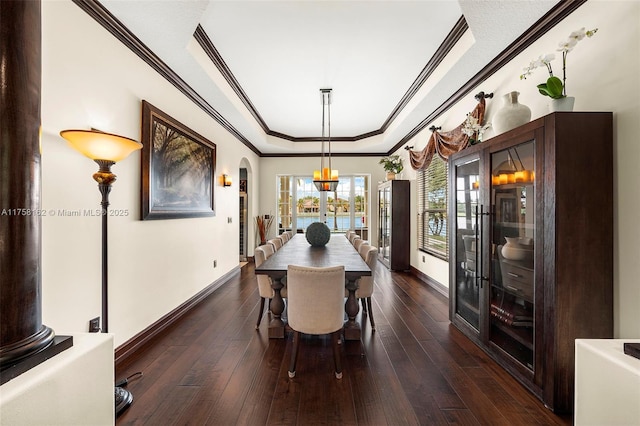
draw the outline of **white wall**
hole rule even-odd
[[[519,76],[530,61],[545,53],[554,53],[558,43],[566,38],[571,32],[580,28],[599,29],[594,37],[580,41],[567,58],[567,81],[568,95],[576,97],[575,111],[614,111],[614,269],[614,320],[616,337],[640,337],[640,261],[640,224],[638,220],[640,209],[640,175],[637,170],[640,159],[640,144],[638,140],[640,129],[640,4],[636,1],[602,1],[592,0],[582,6],[506,66],[484,82],[445,114],[432,123],[447,130],[458,126],[477,103],[472,95],[482,90],[486,93],[494,92],[494,98],[487,100],[486,121],[491,122],[492,117],[502,105],[502,95],[512,91],[520,92],[519,102],[531,107],[533,119],[546,115],[548,99],[537,92],[536,85],[545,81],[548,75],[544,69],[536,70],[528,80],[520,80]],[[426,263],[421,262],[422,253],[413,245],[412,265],[443,284],[448,285],[447,263],[429,256]],[[426,145],[430,133],[427,129],[407,143],[418,150]],[[561,72],[560,56],[554,62],[554,74]],[[411,170],[404,175],[415,181],[415,173]],[[485,135],[485,140],[494,135],[491,128]],[[590,190],[587,181],[583,190]]]
[[[229,173],[238,183],[238,167],[245,157],[255,178],[249,181],[251,217],[276,210],[275,175],[305,173],[318,167],[318,158],[258,158],[71,2],[44,1],[43,6],[43,94],[42,98],[43,156],[42,206],[45,210],[99,208],[100,195],[91,176],[98,166],[66,146],[57,133],[65,128],[96,128],[139,139],[140,129],[140,100],[147,100],[218,145],[216,174]],[[531,107],[534,119],[546,114],[546,99],[537,93],[534,85],[545,78],[542,69],[531,80],[520,81],[518,76],[531,59],[555,49],[557,43],[578,27],[600,28],[595,37],[582,41],[569,56],[569,91],[577,97],[575,110],[614,111],[615,265],[615,337],[640,337],[639,245],[640,177],[636,170],[640,159],[640,106],[640,50],[639,43],[640,2],[589,1],[501,71],[495,74],[434,123],[446,129],[457,126],[476,103],[472,96],[478,91],[493,92],[498,97],[488,101],[487,120],[501,107],[500,95],[515,90],[521,92],[520,100]],[[118,177],[110,198],[113,209],[128,209],[131,215],[110,220],[110,331],[114,333],[116,347],[237,266],[238,229],[237,184],[230,189],[216,188],[216,218],[151,221],[140,221],[140,152],[113,167]],[[60,334],[87,331],[87,321],[100,314],[100,223],[96,217],[44,217],[43,222],[43,322]],[[377,157],[335,158],[340,174],[372,173],[372,195],[376,184],[385,178]],[[412,218],[412,266],[447,285],[447,263],[427,256],[422,263],[422,253],[416,250],[415,223]],[[427,129],[407,144],[422,149],[430,133]],[[415,186],[415,175],[407,166],[402,176]],[[218,268],[213,269],[211,260],[218,259]],[[406,150],[398,150],[406,159]]]
[[[44,1],[42,5],[43,24],[42,141],[42,208],[48,211],[100,208],[100,193],[91,176],[98,168],[96,164],[68,147],[59,134],[60,130],[72,128],[88,129],[92,127],[140,140],[141,100],[146,100],[205,137],[217,144],[216,179],[223,173],[230,174],[235,183],[231,188],[215,187],[215,217],[171,220],[140,221],[141,156],[139,151],[112,168],[117,177],[110,196],[111,209],[125,210],[129,215],[109,218],[109,331],[115,334],[115,347],[123,343],[212,283],[238,266],[238,172],[242,159],[246,158],[252,173],[259,173],[258,157],[227,132],[72,2]],[[43,322],[60,334],[87,331],[88,320],[101,314],[101,223],[99,217],[71,217],[51,214],[43,218],[42,270]],[[256,193],[249,204],[257,206]],[[214,258],[218,266],[213,268]]]

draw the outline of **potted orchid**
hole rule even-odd
[[[465,135],[469,136],[469,144],[474,145],[481,142],[483,133],[490,127],[489,123],[482,125],[479,123],[478,118],[473,116],[469,112],[465,121],[462,125],[461,130]]]
[[[528,67],[524,68],[524,73],[520,75],[520,79],[526,79],[532,72],[535,69],[542,66],[546,67],[549,74],[549,77],[545,83],[537,85],[540,94],[547,96],[553,99],[561,99],[567,97],[566,88],[566,65],[568,52],[571,52],[578,42],[586,37],[590,38],[597,32],[598,28],[586,31],[584,27],[571,33],[568,38],[560,43],[557,51],[562,52],[562,80],[554,75],[551,65],[551,61],[555,59],[555,54],[548,54],[540,57],[530,63]]]

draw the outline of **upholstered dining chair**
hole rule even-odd
[[[264,312],[265,302],[268,298],[269,302],[274,297],[275,293],[271,285],[272,283],[271,279],[268,275],[256,274],[258,286],[259,294],[261,298],[256,327],[258,330]],[[255,267],[259,266],[274,253],[273,245],[269,244],[258,246],[254,251]],[[282,297],[287,298],[287,291],[285,286],[280,291]]]
[[[285,232],[284,232],[278,236],[281,238],[283,242],[283,244],[286,244],[289,240],[289,234]]]
[[[358,252],[362,258],[366,263],[366,256],[369,249],[370,244],[368,240],[365,240],[365,241],[361,243],[359,249],[358,247]]]
[[[378,249],[367,244],[363,244],[359,252],[361,256],[365,261],[371,270],[371,276],[363,276],[358,279],[357,282],[358,287],[355,293],[355,297],[361,300],[363,311],[363,313],[368,313],[369,320],[371,325],[372,331],[375,331],[375,324],[373,316],[371,299],[374,289],[375,267],[376,269],[378,254]],[[344,295],[348,297],[348,291],[345,290]]]
[[[356,233],[354,232],[356,231],[348,230],[345,233],[345,238],[346,236],[347,240],[351,241],[351,235]]]
[[[283,245],[283,242],[281,238],[277,237],[267,241],[267,243],[273,245],[274,251],[274,252],[279,250]]]
[[[360,250],[361,245],[365,244],[369,245],[368,241],[364,240],[361,238],[357,238],[355,239],[354,240],[353,245],[357,252],[358,251]]]
[[[355,238],[360,238],[360,237],[355,231],[351,233],[348,238],[352,245]]]
[[[296,368],[301,333],[316,335],[331,334],[334,360],[335,375],[338,379],[342,378],[342,368],[340,358],[339,340],[344,321],[344,305],[345,269],[343,265],[323,268],[289,265],[287,273],[288,303],[288,323],[294,332],[292,354],[288,374],[290,378],[295,378]]]

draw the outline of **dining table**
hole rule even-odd
[[[354,292],[358,287],[357,278],[371,275],[371,270],[344,234],[333,234],[327,244],[323,246],[312,246],[306,239],[304,234],[298,233],[259,266],[255,268],[255,274],[269,275],[274,293],[270,306],[272,316],[269,326],[269,338],[284,338],[286,325],[282,317],[285,306],[280,290],[286,285],[287,270],[289,265],[296,265],[310,267],[320,267],[345,266],[345,287],[348,292],[345,308],[347,319],[344,325],[344,340],[359,340],[361,336],[360,326],[355,319],[359,311],[359,305]]]

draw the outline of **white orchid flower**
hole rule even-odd
[[[533,70],[544,65],[549,73],[549,77],[545,83],[537,85],[539,92],[544,95],[557,99],[566,96],[566,61],[568,53],[577,45],[577,42],[587,37],[592,37],[599,29],[587,30],[583,27],[578,30],[572,32],[567,39],[559,43],[557,51],[562,52],[562,80],[554,76],[551,63],[555,58],[555,54],[549,54],[538,57],[535,61],[530,62],[529,66],[523,69],[524,73],[520,75],[520,79],[525,79],[531,74]]]

